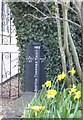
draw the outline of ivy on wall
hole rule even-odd
[[[29,16],[29,14],[33,14],[39,16],[41,15],[35,10],[29,6],[25,3],[20,2],[16,3],[18,2],[14,3],[8,3],[12,13],[12,15],[14,19],[13,21],[15,26],[16,26],[17,46],[18,45],[21,51],[21,78],[24,79],[24,75],[25,57],[26,57],[25,52],[26,45],[33,41],[33,40],[42,42],[46,58],[46,71],[47,79],[51,79],[55,77],[59,72],[60,74],[61,68],[61,60],[60,53],[58,45],[57,34],[57,29],[56,20],[54,19],[48,19],[44,21],[40,21],[36,19],[31,16]],[[39,7],[40,10],[44,11],[44,13],[49,14],[44,5],[44,4],[40,3],[42,4],[33,4],[38,7]],[[73,35],[73,31],[75,33],[74,31],[77,31],[77,28],[72,27],[72,35],[74,38],[75,41],[76,39],[76,35]],[[77,46],[77,48],[79,48],[78,53],[79,53],[81,49],[79,47],[80,47],[79,44],[81,44],[79,39],[79,42],[76,42]],[[52,3],[48,4],[48,6],[51,10],[51,7],[50,7]],[[68,16],[70,17],[72,14],[72,13]],[[76,19],[75,17],[74,19]]]

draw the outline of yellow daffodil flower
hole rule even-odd
[[[47,86],[45,87],[51,87],[51,81],[46,81],[45,85]]]
[[[32,106],[31,109],[37,112],[38,112],[45,109],[45,106]]]
[[[49,99],[50,98],[54,98],[57,93],[57,91],[53,89],[49,90],[47,92],[47,98]]]
[[[44,110],[45,108],[45,106],[40,106],[40,110]]]
[[[74,101],[76,99],[80,99],[81,97],[81,93],[82,92],[79,91],[75,92]]]
[[[59,76],[58,74],[57,81],[61,81],[62,79],[61,73]]]
[[[73,83],[73,87],[71,88],[70,89],[69,93],[72,94],[70,93],[75,93],[77,90],[75,85]]]
[[[64,72],[61,74],[62,79],[65,79],[66,75]]]
[[[76,70],[74,70],[74,66],[68,73],[71,73],[72,77],[76,72]]]
[[[61,80],[65,79],[66,75],[63,71],[62,74],[58,75],[57,80],[57,81],[61,81]]]

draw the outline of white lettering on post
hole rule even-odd
[[[37,92],[38,86],[37,87],[38,81],[38,49],[40,49],[40,46],[34,46],[35,50],[35,70],[34,74],[35,82],[35,87],[34,91]]]

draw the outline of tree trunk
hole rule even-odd
[[[56,19],[57,23],[58,35],[59,44],[60,52],[61,56],[62,66],[64,73],[66,73],[66,65],[65,54],[64,50],[62,46],[62,40],[61,33],[61,29],[60,20],[58,19]],[[56,16],[59,17],[59,8],[57,3],[57,9],[56,7],[57,11]]]
[[[76,66],[77,72],[79,76],[79,77],[81,81],[81,69],[78,57],[75,46],[72,39],[69,26],[68,27],[69,40],[70,46],[73,54],[74,60]]]
[[[66,21],[63,21],[64,35],[64,48],[66,52],[68,60],[70,70],[73,66],[73,63],[71,54],[69,50],[68,41],[68,22]],[[63,16],[65,20],[67,20],[67,13],[68,9],[64,6],[64,3],[62,9],[63,7]],[[74,78],[74,76],[71,76],[71,80],[67,82],[70,84],[71,84],[71,82],[75,84],[76,84]]]

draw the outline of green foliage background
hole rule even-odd
[[[61,68],[61,61],[59,48],[58,44],[57,31],[57,27],[56,20],[54,19],[48,19],[44,21],[43,22],[36,19],[28,15],[28,13],[31,14],[39,16],[41,16],[38,12],[29,6],[25,3],[18,2],[14,3],[14,2],[12,3],[8,3],[12,13],[12,15],[14,19],[13,21],[15,26],[16,26],[17,46],[18,45],[21,51],[21,76],[22,80],[24,79],[24,75],[25,57],[25,46],[34,40],[37,41],[41,41],[43,45],[44,50],[46,58],[46,71],[47,79],[51,79],[55,77],[59,72],[60,74]],[[81,51],[81,40],[76,41],[76,37],[79,37],[75,34],[78,28],[72,25],[71,29],[72,31],[72,36],[74,39],[74,41],[76,44],[78,52],[79,54]],[[48,11],[44,5],[44,4],[40,3],[42,4],[33,4],[36,6],[42,11],[47,14],[49,15]],[[69,18],[71,18],[75,21],[77,18],[75,17],[70,17],[72,16],[72,12],[69,16]],[[49,3],[48,6],[51,10],[53,3]],[[80,58],[80,53],[79,56]]]

